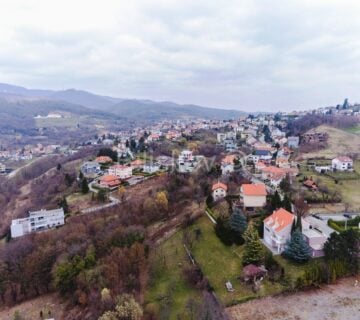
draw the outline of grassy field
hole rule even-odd
[[[70,127],[75,128],[81,121],[80,122],[80,117],[68,117],[64,118],[39,118],[35,119],[36,126],[39,127]]]
[[[342,197],[342,203],[349,203],[349,209],[353,211],[360,211],[360,179],[352,180],[342,180],[337,183],[330,177],[313,171],[305,165],[305,162],[303,162],[300,167],[300,171],[303,175],[301,178],[306,175],[308,178],[312,177],[314,181],[320,180],[320,184],[327,186],[330,192],[336,191],[340,193]],[[360,171],[360,161],[355,161],[354,166],[356,172],[359,173]],[[301,183],[297,182],[297,187],[300,189]]]
[[[359,125],[345,129],[345,131],[351,133],[355,134],[360,135],[360,125]]]
[[[186,304],[189,299],[199,300],[200,296],[200,292],[190,287],[185,281],[183,275],[183,267],[189,265],[189,261],[182,243],[182,232],[178,232],[161,244],[151,255],[151,279],[149,288],[145,297],[145,303],[148,309],[150,307],[157,309],[164,318],[177,319],[178,315],[184,315],[186,312]]]
[[[330,158],[335,157],[339,155],[346,155],[350,153],[355,153],[359,152],[360,148],[360,140],[358,134],[348,130],[347,131],[324,125],[322,125],[315,129],[319,132],[327,132],[329,136],[328,143],[328,147],[324,149],[314,152],[307,153],[303,154],[303,158],[325,157]]]
[[[81,211],[82,210],[90,207],[94,205],[94,203],[92,203],[92,194],[90,191],[88,194],[76,193],[69,195],[66,199],[69,206],[69,208],[72,213],[76,213]]]
[[[203,217],[195,224],[193,228],[200,228],[202,234],[199,240],[195,241],[193,247],[192,252],[197,262],[201,267],[203,272],[209,280],[211,285],[214,289],[217,296],[225,305],[231,305],[249,300],[250,299],[275,294],[283,291],[287,288],[279,283],[275,283],[265,280],[259,292],[254,293],[251,287],[244,284],[237,278],[241,275],[242,267],[242,263],[241,258],[244,250],[244,246],[226,246],[219,240],[215,234],[213,225],[208,218]],[[303,268],[295,266],[287,262],[282,257],[278,256],[276,258],[279,264],[283,266],[285,270],[285,278],[289,277],[289,281],[294,282],[302,272]],[[235,290],[234,292],[228,292],[224,284],[229,280]]]
[[[227,306],[247,301],[256,298],[281,293],[294,285],[298,277],[303,274],[304,266],[296,266],[279,256],[274,257],[279,265],[284,268],[285,273],[284,280],[280,282],[272,282],[265,280],[262,284],[259,291],[255,293],[250,285],[246,285],[238,279],[242,270],[242,257],[244,246],[226,246],[215,236],[214,226],[208,218],[203,216],[189,230],[201,229],[201,236],[192,243],[191,252],[207,278],[217,297]],[[178,315],[184,315],[186,311],[186,304],[190,297],[196,301],[200,300],[200,291],[189,286],[184,280],[183,269],[189,262],[182,243],[183,233],[179,231],[159,246],[151,255],[151,281],[145,297],[145,304],[148,308],[160,310],[160,312],[168,315],[170,319],[177,319]],[[231,281],[235,292],[227,292],[225,285],[226,281]]]

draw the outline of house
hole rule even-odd
[[[314,170],[319,173],[325,173],[331,170],[331,166],[329,165],[315,165]]]
[[[114,165],[109,168],[108,171],[109,175],[115,176],[123,180],[130,178],[132,175],[132,167],[130,166],[123,165],[117,164],[119,165]]]
[[[240,200],[243,204],[244,208],[255,208],[264,207],[266,203],[266,199],[267,193],[266,188],[264,184],[242,184],[242,185],[240,189]]]
[[[300,140],[298,136],[289,136],[287,142],[287,144],[289,148],[293,148],[294,149],[299,147],[299,140]]]
[[[288,158],[282,157],[277,157],[276,160],[276,166],[278,166],[280,168],[290,168],[290,164],[288,160]]]
[[[63,207],[58,209],[50,210],[46,210],[42,209],[38,211],[29,212],[29,216],[25,218],[18,219],[12,220],[11,227],[11,237],[14,238],[20,237],[29,233],[36,232],[58,227],[65,224],[65,217]]]
[[[335,158],[332,160],[332,169],[335,171],[353,171],[353,161],[350,157],[344,156],[340,156]]]
[[[218,182],[214,184],[213,183],[212,190],[212,196],[214,201],[217,201],[226,197],[227,187],[224,183]]]
[[[0,163],[0,174],[2,174],[6,172],[6,168],[5,164]]]
[[[259,172],[261,172],[266,166],[266,164],[262,161],[257,161],[259,162],[255,163],[255,169]]]
[[[101,187],[108,188],[114,188],[119,186],[121,182],[120,183],[120,179],[117,176],[113,175],[104,175],[106,176],[102,176],[99,180],[99,184]]]
[[[143,172],[146,173],[152,174],[158,172],[160,170],[160,166],[155,164],[145,164],[143,167]]]
[[[278,255],[284,251],[286,243],[291,239],[291,232],[292,226],[295,220],[295,215],[282,208],[280,208],[271,215],[264,220],[264,242],[273,252],[275,251]]]
[[[312,178],[305,180],[303,183],[304,186],[309,189],[313,191],[316,191],[318,188],[317,184],[312,180]]]
[[[145,163],[144,161],[140,159],[137,159],[131,162],[131,167],[134,169],[138,169],[143,167]]]
[[[100,164],[104,164],[111,163],[114,161],[108,156],[101,156],[97,157],[95,161]]]
[[[272,153],[268,150],[255,150],[254,155],[259,157],[259,160],[262,160],[266,162],[267,161],[271,161],[272,157]]]
[[[267,273],[267,271],[264,266],[257,266],[253,264],[249,264],[249,265],[244,266],[242,270],[242,274],[241,278],[242,278],[244,282],[253,282],[257,280],[258,279],[265,277]]]
[[[234,155],[226,155],[228,156],[224,157],[221,163],[221,170],[223,175],[229,174],[233,172],[234,170],[234,161],[236,158],[236,156]]]
[[[312,257],[320,257],[324,255],[323,248],[325,243],[331,234],[335,231],[329,227],[325,221],[316,218],[312,216],[308,216],[302,219],[302,233],[306,242],[310,247],[312,251]]]
[[[188,150],[183,150],[180,154],[178,160],[179,164],[182,164],[186,162],[193,161],[194,158],[193,155],[192,151]]]
[[[90,176],[99,174],[101,171],[100,165],[98,162],[94,161],[87,161],[81,165],[80,170],[83,174],[85,176]]]

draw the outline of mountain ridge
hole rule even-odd
[[[83,106],[90,109],[94,109],[99,111],[110,112],[116,115],[126,116],[133,120],[146,116],[153,120],[163,120],[167,117],[172,118],[184,117],[211,118],[227,119],[237,117],[246,114],[246,112],[232,109],[222,109],[191,104],[179,104],[168,101],[153,101],[149,99],[126,99],[95,94],[89,91],[74,89],[58,90],[30,89],[23,87],[4,83],[0,83],[0,97],[7,97],[11,96],[13,100],[18,96],[19,100],[32,98],[47,99],[57,101],[64,101],[73,104]]]

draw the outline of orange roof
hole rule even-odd
[[[273,166],[269,166],[264,168],[263,167],[263,172],[271,173],[272,174],[276,173],[278,174],[280,173],[284,173],[284,169]]]
[[[101,163],[113,162],[113,160],[108,156],[100,156],[96,158],[96,162]]]
[[[280,208],[271,215],[264,220],[264,223],[269,227],[274,227],[276,232],[280,231],[291,224],[292,224],[295,218],[295,215],[282,208]]]
[[[144,163],[144,161],[139,159],[133,161],[132,160],[131,165],[143,165]]]
[[[267,167],[266,166],[266,164],[264,162],[260,161],[255,164],[255,165],[258,169],[263,168]]]
[[[106,175],[100,178],[101,183],[102,182],[108,182],[116,180],[120,180],[119,179],[117,176],[111,175]]]
[[[236,157],[236,155],[228,155],[224,157],[222,161],[223,163],[232,164],[233,164],[234,161]]]
[[[114,169],[119,169],[117,170],[122,169],[129,169],[130,167],[125,165],[119,164],[117,164],[112,166],[109,168]]]
[[[243,184],[241,187],[243,194],[249,196],[266,196],[267,194],[265,184]]]
[[[346,156],[339,156],[337,157],[333,160],[337,159],[338,161],[345,162],[353,162],[351,158]]]
[[[307,179],[307,180],[303,182],[303,186],[304,185],[311,188],[317,188],[317,187],[316,183],[312,180],[311,179]]]
[[[226,192],[227,190],[227,185],[223,184],[225,183],[218,182],[218,183],[213,184],[212,189],[213,191],[220,188],[225,190]]]

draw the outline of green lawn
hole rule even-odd
[[[189,265],[189,261],[186,255],[182,242],[182,232],[179,231],[174,235],[163,243],[151,253],[151,277],[149,287],[145,296],[145,304],[150,307],[157,309],[164,318],[177,319],[178,315],[186,313],[186,304],[189,299],[199,300],[200,296],[200,292],[190,287],[185,281],[183,277],[183,270],[184,266]]]
[[[344,129],[344,131],[351,133],[358,134],[360,134],[360,125],[358,125],[356,126]]]
[[[208,218],[203,217],[192,227],[201,229],[202,234],[199,240],[195,241],[192,250],[195,259],[210,282],[210,284],[214,289],[216,294],[225,305],[231,305],[249,300],[250,299],[282,292],[288,287],[280,283],[275,283],[265,280],[259,292],[254,293],[250,286],[246,285],[237,278],[241,275],[242,266],[241,259],[244,246],[235,246],[229,247],[222,244],[215,234],[213,225]],[[276,259],[280,265],[284,266],[285,272],[285,278],[292,283],[294,283],[303,270],[303,266],[296,266],[286,261],[281,257],[277,255]],[[235,290],[234,292],[227,292],[225,284],[229,279]]]
[[[317,173],[318,172],[313,171],[306,166],[304,161],[300,167],[300,171],[303,175],[298,179],[302,179],[305,175],[309,178],[312,177],[314,181],[320,180],[321,185],[326,185],[330,192],[336,191],[341,194],[342,198],[342,202],[350,204],[350,210],[356,211],[360,209],[360,199],[359,195],[360,185],[360,179],[352,180],[344,180],[340,181],[336,184],[334,180],[331,177]],[[360,173],[360,161],[354,161],[354,168],[356,173]],[[297,186],[298,188],[303,184],[297,181]],[[350,173],[350,175],[354,175],[354,173]],[[320,193],[318,197],[321,197]]]

